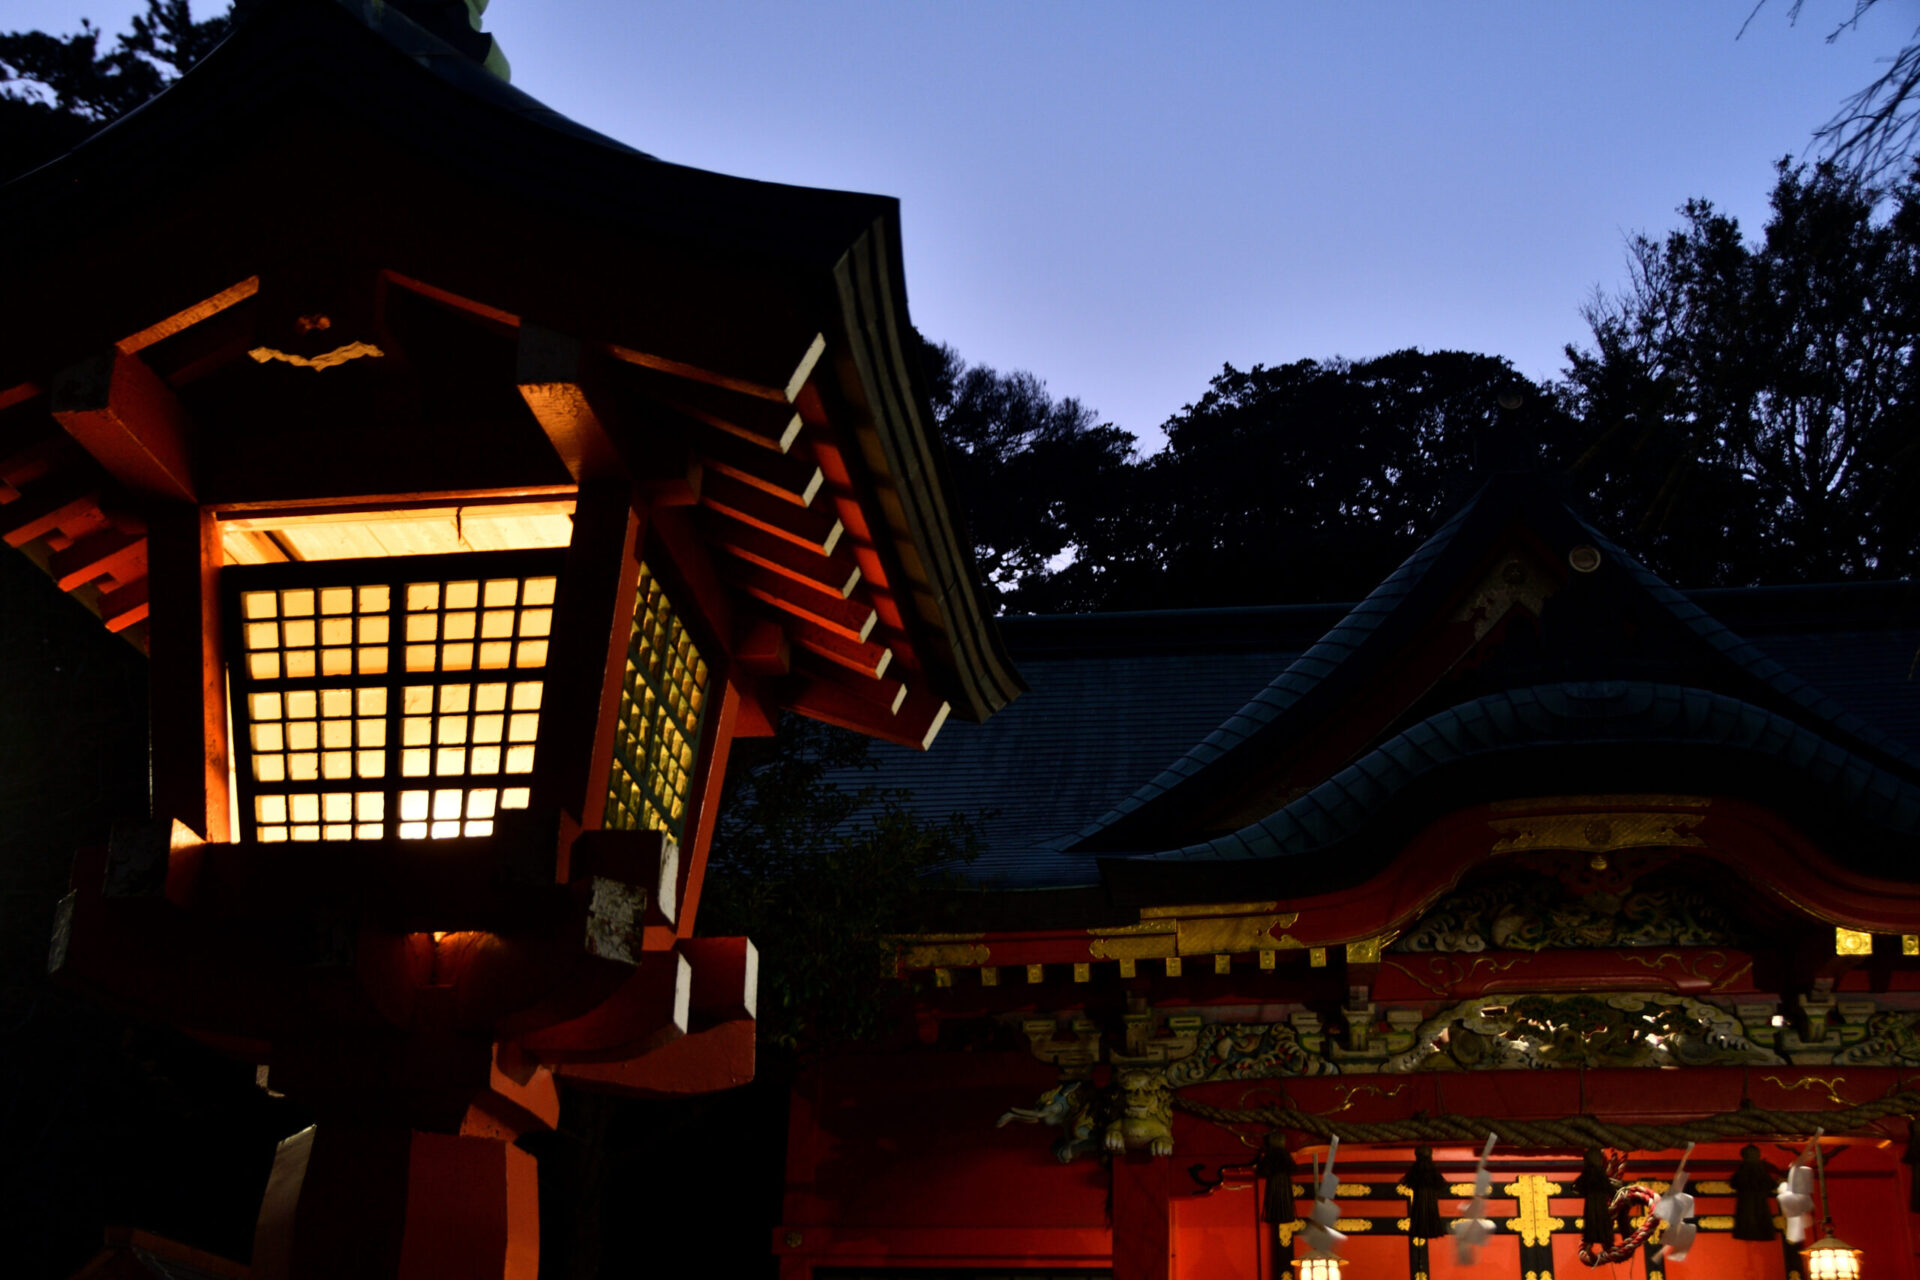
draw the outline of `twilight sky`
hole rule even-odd
[[[1158,423],[1200,394],[1219,367],[1428,347],[1503,354],[1534,378],[1558,373],[1564,344],[1586,336],[1578,311],[1594,290],[1621,284],[1625,235],[1665,231],[1688,196],[1706,196],[1758,233],[1775,158],[1805,152],[1810,134],[1920,23],[1913,0],[1886,0],[1833,45],[1823,40],[1854,0],[1808,0],[1797,28],[1787,23],[1787,0],[1770,0],[1740,37],[1754,0],[1462,0],[1271,0],[1185,4],[1079,0],[496,0],[487,16],[523,90],[582,122],[667,160],[769,180],[888,193],[901,198],[910,302],[918,327],[977,362],[1030,370],[1156,445]],[[0,28],[69,31],[83,14],[116,33],[142,0],[6,0]]]

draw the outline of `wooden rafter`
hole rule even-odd
[[[260,290],[259,276],[252,276],[119,340],[114,347],[123,354],[131,355],[203,321],[253,296]]]
[[[812,504],[824,481],[824,473],[802,444],[783,454],[747,441],[736,435],[702,425],[694,434],[693,445],[710,469],[802,507]]]
[[[614,346],[611,354],[639,367],[628,371],[629,380],[648,398],[719,431],[728,433],[751,445],[778,454],[785,454],[803,431],[801,414],[786,400],[715,384],[707,380],[662,373],[660,366],[633,359],[633,353]]]
[[[806,619],[796,617],[788,621],[787,628],[793,643],[826,660],[868,679],[877,680],[883,677],[892,663],[893,651],[888,645],[871,640],[856,641],[817,625]]]
[[[810,622],[845,639],[864,643],[878,621],[878,615],[871,605],[861,600],[844,598],[828,591],[818,590],[755,565],[738,563],[722,566],[722,573],[727,581],[750,596],[784,613]]]
[[[716,511],[702,512],[701,529],[715,546],[731,555],[819,590],[832,591],[844,599],[850,596],[862,577],[860,568],[843,547],[828,556]]]
[[[823,556],[832,554],[845,528],[840,518],[829,510],[798,506],[724,475],[708,477],[703,486],[700,503],[712,510]]]
[[[825,349],[825,336],[816,332],[800,353],[784,383],[778,386],[765,382],[742,378],[664,355],[616,345],[609,348],[616,357],[631,364],[665,373],[686,381],[770,402],[790,404],[796,399]]]

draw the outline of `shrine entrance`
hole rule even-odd
[[[1737,1188],[1743,1142],[1699,1145],[1688,1162],[1689,1190],[1696,1198],[1697,1235],[1684,1262],[1663,1258],[1661,1233],[1624,1260],[1591,1269],[1580,1260],[1585,1201],[1577,1184],[1584,1168],[1579,1153],[1497,1153],[1490,1164],[1492,1191],[1485,1208],[1493,1227],[1472,1263],[1462,1263],[1451,1235],[1429,1239],[1413,1233],[1409,1179],[1417,1159],[1413,1146],[1343,1146],[1337,1162],[1341,1280],[1567,1280],[1588,1275],[1637,1280],[1796,1280],[1806,1274],[1800,1249],[1785,1242],[1769,1182],[1764,1207],[1772,1240],[1742,1239],[1734,1233],[1740,1217]],[[1177,1280],[1310,1280],[1299,1262],[1309,1251],[1302,1229],[1313,1206],[1311,1162],[1325,1147],[1300,1149],[1292,1181],[1293,1221],[1262,1222],[1262,1207],[1274,1207],[1267,1180],[1242,1167],[1192,1168],[1169,1187],[1171,1275]],[[1862,1254],[1862,1273],[1876,1278],[1913,1276],[1899,1148],[1883,1140],[1825,1140],[1835,1230]],[[1450,1224],[1473,1193],[1476,1150],[1436,1146],[1432,1159],[1447,1181],[1438,1195],[1438,1213]],[[1669,1151],[1629,1153],[1623,1179],[1660,1195],[1668,1189],[1681,1153]],[[1776,1177],[1803,1147],[1761,1141],[1761,1158]]]

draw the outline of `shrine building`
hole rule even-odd
[[[1899,582],[1682,593],[1659,580],[1529,477],[1495,479],[1361,603],[1002,620],[1030,693],[988,723],[953,729],[926,758],[884,748],[860,784],[911,788],[922,815],[974,814],[987,849],[902,952],[914,1015],[896,1047],[815,1064],[794,1089],[784,1217],[771,1242],[788,1280],[1110,1276],[1118,1280],[1539,1280],[1586,1275],[1748,1280],[1917,1276],[1912,1125],[1920,1093],[1920,754],[1920,588]]]

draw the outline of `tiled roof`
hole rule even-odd
[[[1783,717],[1723,695],[1697,689],[1640,682],[1601,682],[1544,686],[1496,693],[1444,710],[1390,739],[1311,791],[1266,818],[1227,836],[1146,857],[1159,860],[1262,858],[1308,853],[1347,837],[1422,776],[1471,756],[1607,743],[1731,748],[1756,759],[1786,763],[1864,825],[1920,833],[1920,785],[1896,776]]]
[[[1680,593],[1556,504],[1537,503],[1565,533],[1601,546],[1631,584],[1699,653],[1695,675],[1652,673],[1642,679],[1551,683],[1474,698],[1397,731],[1297,800],[1242,831],[1158,855],[1157,861],[1261,857],[1306,851],[1346,835],[1387,796],[1431,770],[1474,756],[1576,741],[1711,746],[1733,758],[1790,762],[1834,803],[1883,827],[1920,829],[1920,619],[1920,583],[1861,583]],[[980,888],[1031,889],[1100,883],[1099,854],[1075,847],[1092,832],[1154,800],[1268,727],[1378,636],[1390,618],[1426,608],[1408,605],[1438,562],[1462,560],[1448,549],[1484,503],[1463,510],[1361,604],[1002,620],[1008,646],[1033,691],[984,725],[953,725],[926,755],[877,746],[878,771],[857,781],[911,790],[913,808],[931,817],[975,814],[987,851],[967,874]],[[1485,537],[1491,522],[1480,518],[1462,543]],[[1711,691],[1695,688],[1702,669],[1718,673]]]

